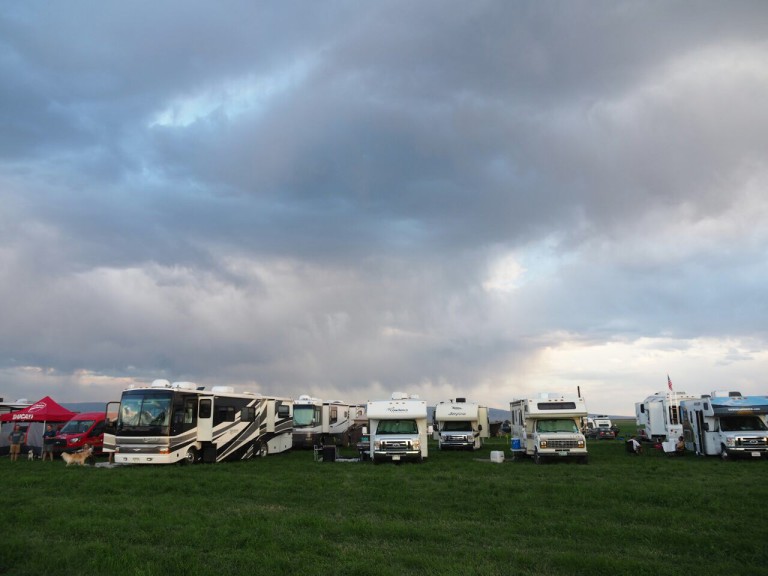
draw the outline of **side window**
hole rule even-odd
[[[199,403],[199,417],[207,419],[211,417],[212,413],[212,403],[211,399],[202,399]]]
[[[330,422],[333,423],[337,422],[338,418],[338,411],[337,407],[332,407],[330,411]]]
[[[104,433],[105,423],[106,422],[102,421],[96,424],[93,429],[90,433],[89,436],[93,437],[97,437],[103,434]]]
[[[290,417],[290,408],[288,405],[282,404],[277,407],[277,415],[281,418],[285,418]]]

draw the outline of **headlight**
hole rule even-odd
[[[545,449],[547,448],[547,440],[541,440],[540,443],[540,448]]]
[[[735,446],[735,439],[732,437],[727,437],[726,440],[726,445],[730,447],[731,447]]]
[[[375,440],[374,443],[374,448],[375,450],[379,450],[381,447],[381,443],[379,440]]]
[[[578,448],[584,448],[584,444],[585,444],[583,439],[579,439],[581,440],[578,440]]]
[[[68,443],[71,444],[76,444],[82,439],[79,437],[72,437],[68,439]]]
[[[415,450],[420,450],[420,440],[414,440],[412,443],[412,448]]]

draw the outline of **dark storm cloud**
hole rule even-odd
[[[564,343],[630,342],[640,338],[762,338],[766,312],[760,296],[765,285],[765,150],[768,47],[763,39],[768,11],[760,2],[617,2],[281,3],[279,7],[235,3],[224,8],[189,2],[102,4],[79,2],[53,6],[10,4],[0,17],[0,201],[0,262],[7,271],[0,294],[8,309],[1,336],[8,373],[1,384],[12,389],[13,368],[26,366],[24,383],[37,374],[88,374],[149,379],[160,373],[176,379],[249,383],[294,394],[309,389],[353,396],[413,385],[440,396],[460,385],[507,399],[546,353]]]

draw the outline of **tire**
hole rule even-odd
[[[199,456],[198,452],[194,447],[190,447],[187,451],[184,458],[181,462],[185,465],[191,465],[197,463],[199,460]]]
[[[535,451],[533,457],[533,462],[538,465],[543,463],[543,460],[539,454],[539,452],[537,451]]]
[[[269,454],[268,447],[267,443],[263,442],[261,442],[258,447],[258,449],[257,453],[259,457],[265,457]]]
[[[729,460],[729,456],[725,446],[721,445],[721,451],[720,456],[722,461],[726,461]]]

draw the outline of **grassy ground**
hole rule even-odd
[[[312,452],[295,452],[244,462],[184,467],[65,468],[64,463],[0,459],[4,535],[0,558],[0,574],[28,575],[61,574],[159,575],[164,574],[336,574],[340,575],[595,574],[607,575],[722,574],[768,574],[764,504],[768,501],[765,461],[725,461],[689,456],[671,459],[651,450],[639,458],[626,454],[621,441],[589,441],[590,465],[583,466],[560,463],[537,466],[528,460],[498,464],[489,462],[490,450],[507,450],[507,439],[492,439],[479,453],[431,451],[425,464],[314,463]]]

